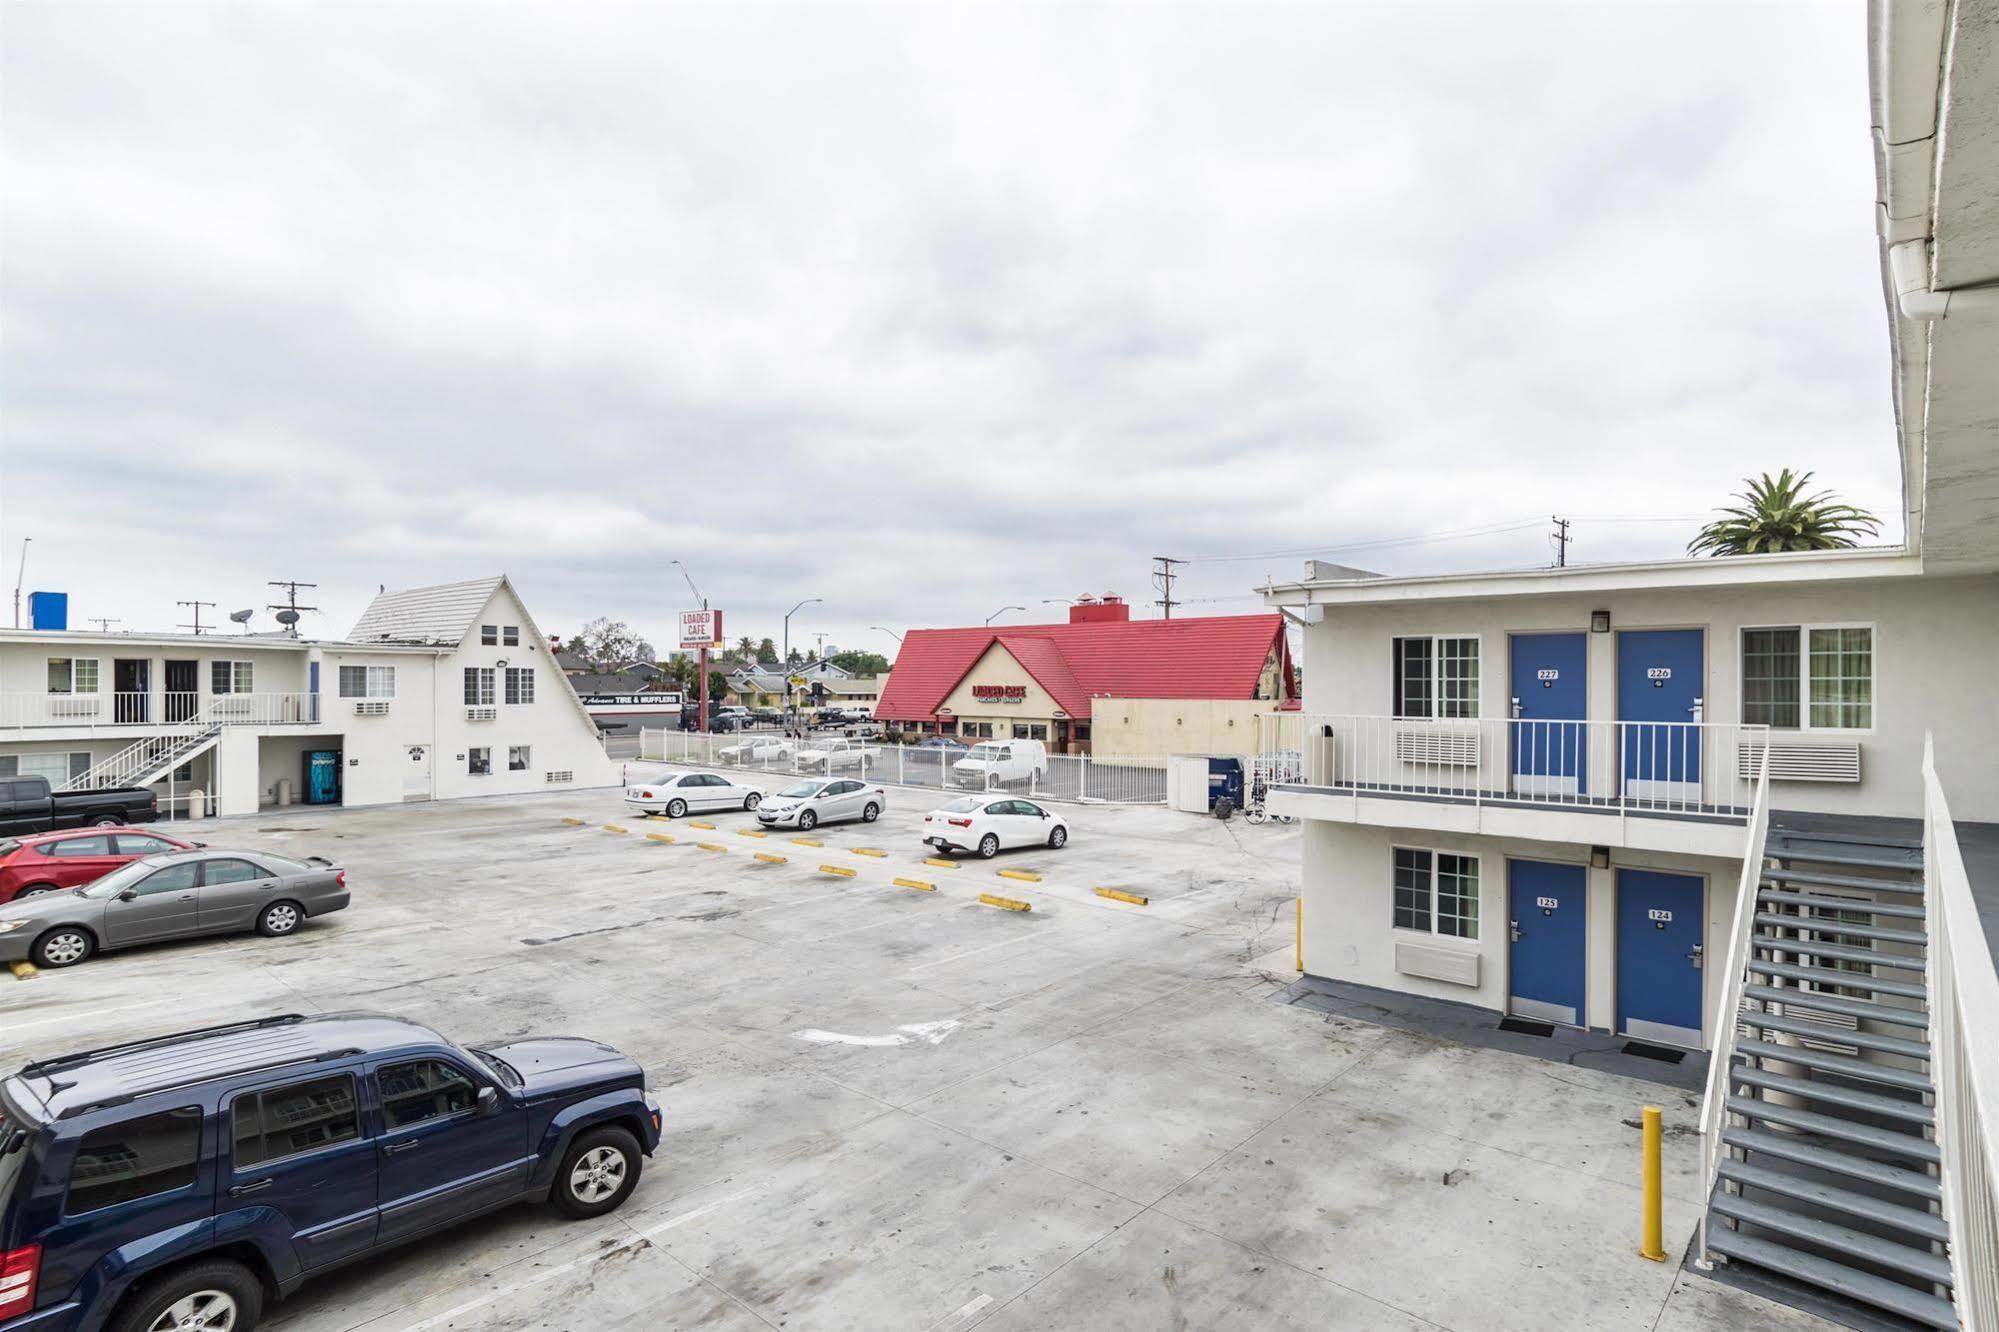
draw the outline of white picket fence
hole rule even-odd
[[[640,732],[639,760],[779,775],[864,777],[881,783],[943,791],[1002,789],[1042,800],[1126,804],[1165,804],[1167,760],[1163,757],[1125,757],[1097,759],[1084,755],[1047,755],[1047,767],[1007,782],[955,770],[966,750],[879,743],[827,734],[798,738],[775,730],[710,734],[651,727]]]

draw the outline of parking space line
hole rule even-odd
[[[91,1017],[175,1004],[185,1004],[185,998],[171,998],[100,1008],[89,1008],[83,1013],[23,1022],[7,1021],[5,1030],[10,1034],[24,1029],[58,1023],[72,1023],[78,1021],[80,1016]]]
[[[1023,934],[1013,938],[907,968],[905,974],[947,964],[996,949],[1020,943],[1032,938],[1032,934]],[[1037,928],[1033,933],[1042,932]]]

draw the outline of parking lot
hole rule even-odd
[[[1811,1320],[1638,1257],[1638,1108],[1665,1106],[1668,1249],[1683,1249],[1697,1216],[1693,1098],[1653,1085],[1268,1003],[1291,980],[1298,832],[1135,807],[1065,807],[1074,835],[1066,850],[927,866],[915,830],[928,798],[897,790],[881,823],[821,828],[822,848],[742,835],[754,821],[724,814],[711,830],[629,816],[609,790],[322,813],[290,810],[196,827],[204,841],[328,855],[348,866],[354,906],[287,939],[235,938],[160,946],[17,982],[0,973],[0,1055],[10,1067],[31,1056],[262,1013],[369,1008],[410,1016],[468,1042],[550,1033],[597,1036],[641,1060],[666,1106],[666,1138],[628,1206],[598,1222],[565,1223],[546,1206],[519,1207],[305,1286],[267,1324],[291,1332],[376,1329],[1311,1327],[1650,1328],[1808,1326]],[[982,891],[1029,901],[1028,914],[978,904]],[[1098,886],[1150,897],[1144,907],[1097,897]]]

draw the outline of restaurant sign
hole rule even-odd
[[[972,687],[972,695],[975,701],[985,703],[1019,704],[1026,699],[1026,685],[974,685]]]

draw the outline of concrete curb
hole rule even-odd
[[[886,858],[888,852],[878,849],[861,847],[851,848],[853,854],[866,857],[877,858]]]
[[[708,830],[715,830],[718,826],[711,822],[690,819],[687,826]]]
[[[565,825],[578,827],[585,826],[586,821],[580,818],[570,817],[565,817],[560,820]]]
[[[757,852],[754,857],[757,861],[775,864],[787,864],[788,860],[787,856],[765,852]]]
[[[1108,887],[1098,887],[1093,890],[1097,896],[1141,906],[1150,905],[1148,897]]]
[[[1043,876],[1037,872],[1007,869],[999,869],[995,871],[998,877],[1037,883],[1041,881]]]
[[[646,833],[646,840],[662,844],[673,844],[676,840],[671,833],[658,832]]]
[[[959,866],[958,862],[946,859],[925,857],[923,863],[929,866],[956,870]]]
[[[626,827],[619,825],[606,823],[602,826],[602,830],[615,834],[625,834],[629,831]]]
[[[977,899],[979,903],[1009,911],[1023,913],[1030,912],[1032,908],[1030,903],[1016,899],[1006,898],[991,894],[981,893]]]
[[[827,864],[823,864],[818,867],[820,872],[845,877],[853,877],[858,873],[854,868]]]
[[[726,845],[718,843],[702,842],[696,842],[698,848],[708,852],[725,853],[728,849]]]
[[[936,892],[936,885],[927,881],[910,878],[898,877],[891,882],[896,886],[930,892]]]

